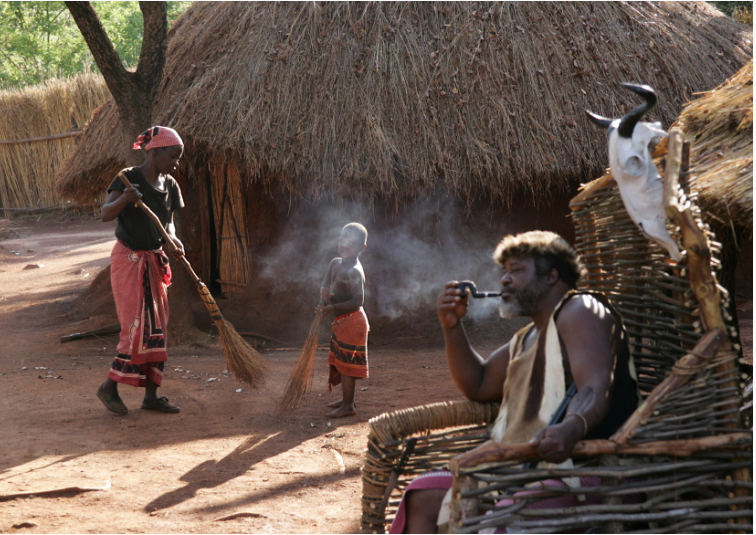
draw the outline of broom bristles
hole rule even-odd
[[[256,388],[264,383],[267,372],[267,365],[260,353],[242,338],[228,321],[222,318],[216,321],[216,326],[218,330],[223,352],[228,370],[238,379]]]
[[[305,396],[311,389],[313,378],[315,356],[317,349],[320,327],[323,316],[317,312],[312,323],[301,353],[293,369],[285,389],[283,396],[279,402],[276,410],[276,414],[280,414],[288,409],[295,409],[300,407]]]

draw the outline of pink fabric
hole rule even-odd
[[[162,362],[167,360],[166,340],[169,311],[167,292],[171,274],[167,258],[162,250],[150,251],[134,251],[118,240],[111,253],[111,283],[121,330],[117,352],[131,356],[131,364],[141,364],[149,362]],[[149,301],[145,300],[146,294],[150,297]]]
[[[172,128],[161,126],[154,126],[141,134],[133,145],[133,149],[137,150],[141,148],[145,150],[150,150],[154,148],[173,146],[183,146],[184,144],[178,133]]]
[[[388,533],[393,534],[403,533],[406,521],[405,504],[405,499],[407,492],[414,490],[427,489],[449,489],[452,485],[452,473],[444,470],[425,473],[419,476],[410,483],[406,488],[402,497],[398,510]]]
[[[569,494],[546,498],[542,500],[536,501],[527,506],[530,509],[546,509],[555,508],[576,507],[582,505],[597,505],[602,503],[602,499],[596,495],[586,495],[585,501],[579,501],[576,494]],[[516,497],[522,497],[547,492],[551,489],[542,489],[542,487],[554,487],[567,488],[566,483],[560,479],[547,479],[538,482],[528,490],[518,492],[513,495]],[[580,477],[580,487],[591,487],[601,485],[600,478],[594,477]],[[513,504],[520,500],[510,499],[503,499],[497,502],[497,507],[505,507]]]

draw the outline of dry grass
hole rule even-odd
[[[753,11],[743,7],[741,8],[737,8],[734,10],[732,15],[734,19],[743,24],[751,26],[753,25]]]
[[[751,61],[734,76],[720,86],[690,103],[681,114],[677,123],[683,130],[687,139],[692,141],[690,162],[691,188],[699,194],[699,203],[708,215],[717,218],[727,226],[736,225],[753,232],[753,61]]]
[[[230,372],[238,379],[255,388],[263,385],[268,372],[268,366],[261,354],[240,336],[231,323],[222,318],[218,319],[213,318],[217,327],[226,364]]]
[[[480,197],[507,203],[515,191],[526,191],[539,200],[602,172],[606,162],[604,135],[582,117],[586,107],[608,116],[618,116],[638,103],[616,84],[627,81],[648,83],[659,90],[660,103],[651,115],[668,126],[678,115],[689,95],[721,84],[752,56],[752,31],[703,2],[488,2],[258,3],[194,3],[172,30],[164,76],[153,115],[158,123],[174,126],[196,151],[187,151],[186,166],[209,160],[215,153],[236,159],[245,179],[282,186],[294,195],[370,199],[377,195],[398,201],[416,197],[439,185],[465,200]],[[119,128],[113,110],[102,110],[69,168],[62,175],[62,192],[82,203],[104,189],[112,174],[102,175],[119,156],[111,134]]]
[[[109,99],[110,95],[101,76],[91,75],[81,75],[70,79],[53,81],[21,90],[8,90],[0,92],[0,140],[11,141],[57,135],[83,129],[91,116],[92,110]],[[62,202],[54,189],[54,176],[61,164],[73,154],[77,137],[67,137],[41,141],[7,144],[0,144],[0,205],[7,208],[37,208],[57,205]]]

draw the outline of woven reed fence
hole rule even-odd
[[[402,493],[412,479],[430,470],[447,467],[451,458],[484,442],[489,438],[487,424],[494,420],[498,412],[498,404],[466,401],[457,401],[431,404],[384,414],[371,419],[365,463],[362,468],[363,491],[361,529],[366,533],[385,533],[395,516]],[[398,477],[385,508],[381,511],[381,504],[394,469],[406,450],[407,440],[415,437],[414,454],[410,456]]]
[[[61,165],[73,154],[78,136],[91,117],[93,110],[105,102],[110,96],[101,75],[82,75],[66,80],[57,80],[22,90],[8,90],[0,92],[0,208],[42,208],[60,205],[63,201],[54,191],[54,176]]]
[[[246,287],[250,277],[248,258],[247,218],[245,187],[238,165],[234,159],[227,159],[222,155],[215,155],[210,159],[209,168],[211,175],[210,183],[213,205],[213,217],[215,224],[217,265],[218,276],[215,282],[219,283],[222,295],[226,297],[242,292]]]
[[[609,181],[582,202],[573,204],[573,218],[576,229],[576,248],[589,271],[581,284],[584,289],[604,293],[621,314],[629,339],[631,352],[635,361],[641,390],[645,394],[658,385],[678,360],[691,350],[703,335],[699,307],[688,278],[687,259],[678,265],[671,264],[665,250],[642,235],[625,211],[615,181]],[[736,366],[723,365],[738,358],[734,349],[720,355],[693,380],[670,395],[663,407],[635,432],[634,441],[690,437],[727,431],[741,426],[739,412],[717,410],[733,398],[740,399],[738,390],[719,388],[722,383],[739,380]],[[722,314],[730,321],[729,334],[733,345],[737,345],[737,332],[727,312],[728,306],[726,291],[719,287],[722,298]],[[715,272],[719,267],[719,245],[708,232],[712,255],[711,266]],[[691,202],[697,224],[706,232],[696,202]]]

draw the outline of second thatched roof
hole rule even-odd
[[[749,61],[737,74],[715,89],[705,93],[686,107],[676,123],[685,133],[685,138],[691,142],[690,166],[691,188],[699,194],[699,203],[709,216],[717,219],[727,227],[740,226],[752,236],[753,230],[753,61]]]
[[[599,174],[606,164],[604,135],[582,117],[586,107],[607,116],[618,116],[638,104],[633,95],[618,89],[618,82],[644,82],[656,88],[661,102],[648,117],[670,125],[690,95],[721,83],[748,61],[752,54],[752,31],[703,2],[403,2],[337,3],[212,2],[195,4],[180,18],[171,34],[167,64],[153,115],[158,123],[176,127],[187,142],[187,153],[223,154],[238,161],[247,179],[284,186],[294,195],[369,198],[374,195],[398,199],[413,198],[440,184],[459,197],[509,201],[514,191],[528,191],[537,199]],[[113,139],[119,123],[111,102],[95,118],[59,183],[62,193],[82,203],[94,200],[124,161],[122,152],[130,140]]]

